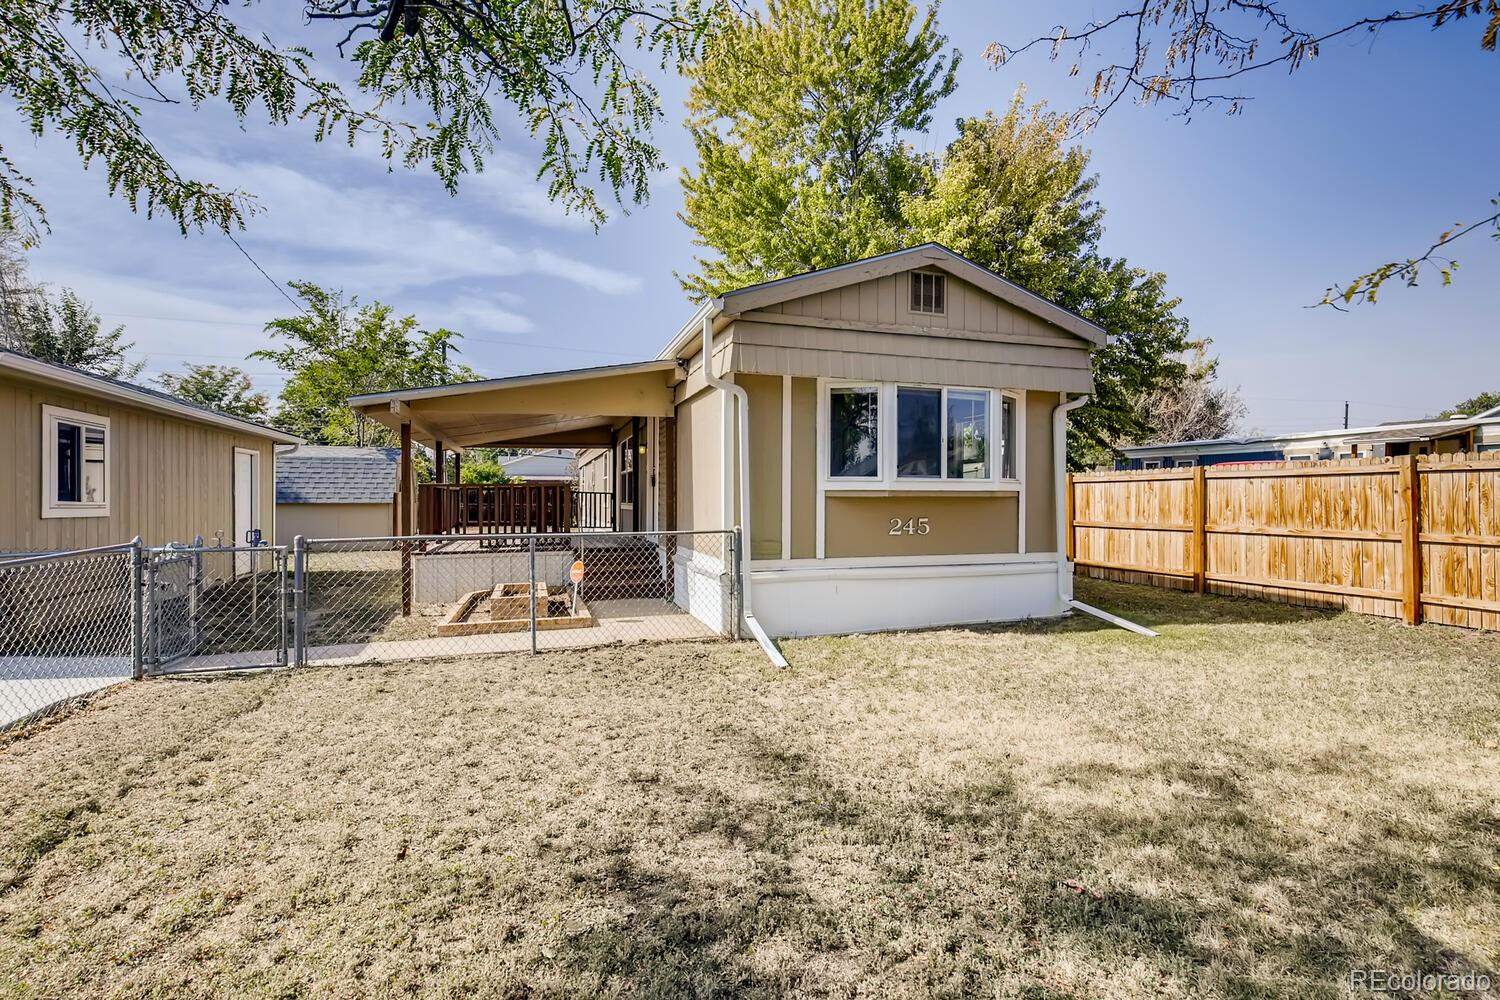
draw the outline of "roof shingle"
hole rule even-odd
[[[400,450],[395,448],[304,445],[276,453],[276,503],[375,503],[390,502],[396,489]]]

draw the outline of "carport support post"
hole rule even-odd
[[[136,681],[143,678],[144,638],[144,574],[142,540],[140,536],[136,536],[131,543],[131,640],[132,676]]]

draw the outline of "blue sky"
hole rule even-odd
[[[1326,47],[1321,58],[1291,77],[1275,69],[1244,79],[1255,98],[1238,117],[1204,111],[1188,123],[1164,110],[1120,105],[1087,140],[1107,211],[1105,251],[1166,274],[1196,335],[1213,337],[1224,381],[1242,387],[1254,429],[1276,431],[1337,426],[1348,398],[1355,425],[1427,414],[1482,390],[1500,389],[1500,338],[1493,290],[1500,285],[1500,243],[1478,233],[1457,249],[1464,265],[1453,287],[1386,288],[1379,305],[1341,313],[1311,306],[1326,286],[1392,256],[1420,250],[1445,226],[1481,214],[1500,192],[1500,129],[1493,103],[1500,56],[1479,50],[1475,25],[1440,30],[1405,28]],[[652,357],[692,311],[672,274],[692,266],[691,234],[675,217],[681,201],[676,169],[693,155],[681,124],[683,86],[663,79],[668,115],[657,136],[671,168],[655,180],[652,201],[596,231],[552,205],[533,180],[535,149],[518,133],[452,198],[429,172],[386,169],[374,149],[312,144],[308,129],[239,125],[222,109],[169,109],[150,118],[160,143],[187,173],[252,191],[261,207],[239,240],[275,280],[307,279],[416,314],[425,326],[446,325],[465,333],[464,359],[486,376],[575,367]],[[101,170],[83,171],[65,142],[21,138],[10,109],[0,110],[0,132],[21,166],[37,178],[53,227],[32,257],[36,276],[80,291],[112,323],[123,323],[155,373],[189,362],[241,363],[273,393],[280,380],[265,362],[242,362],[247,352],[267,343],[261,324],[291,308],[227,239],[217,234],[181,236],[169,221],[145,219],[105,192]],[[940,23],[964,58],[959,88],[918,143],[937,151],[952,137],[954,119],[1005,106],[1017,85],[1062,110],[1081,101],[1083,83],[1038,53],[994,71],[981,58],[989,41],[1025,39],[1056,24],[1115,12],[1095,4],[1000,5],[980,0],[948,0]],[[272,32],[284,40],[304,31],[296,16]],[[1330,21],[1359,5],[1340,3],[1316,7]]]

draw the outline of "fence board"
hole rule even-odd
[[[1500,453],[1279,463],[1074,475],[1070,482],[1070,544],[1081,573],[1091,576],[1192,590],[1196,575],[1209,592],[1463,626],[1500,630]]]

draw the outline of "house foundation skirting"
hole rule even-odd
[[[775,636],[802,636],[870,632],[1055,617],[1067,610],[1058,591],[1058,564],[1053,554],[977,557],[965,562],[926,562],[819,565],[814,561],[763,569],[750,568],[750,584],[754,589],[756,614],[766,628]]]

